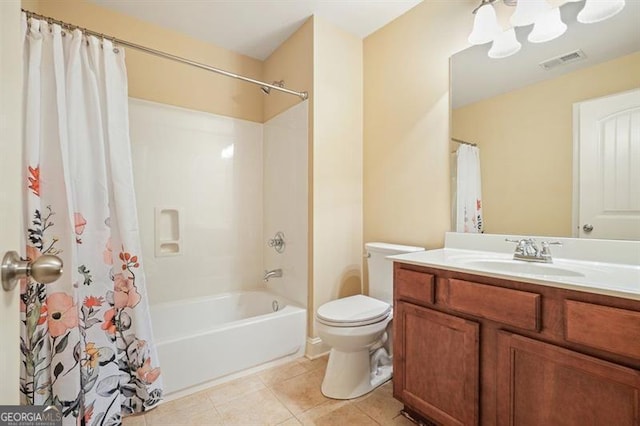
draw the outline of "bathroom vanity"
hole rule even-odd
[[[508,254],[450,248],[394,257],[394,396],[405,404],[405,410],[415,417],[445,425],[640,425],[640,266],[633,260],[640,252],[632,253],[631,264],[612,264],[589,261],[567,262],[560,260],[551,265],[536,265],[528,269],[525,263],[512,263]],[[591,279],[599,274],[611,273],[616,283],[600,286],[594,285]],[[565,239],[566,252],[572,249],[572,239]]]

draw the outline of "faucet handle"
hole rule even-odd
[[[539,254],[539,250],[537,246],[535,241],[531,238],[522,238],[517,240],[506,238],[505,237],[505,241],[509,242],[518,243],[515,249],[515,253],[519,255],[533,256],[537,256]]]
[[[561,246],[563,245],[562,242],[556,241],[543,241],[542,243],[541,241],[542,250],[542,254],[545,255],[550,255],[550,245],[556,245]]]

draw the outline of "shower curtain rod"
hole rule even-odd
[[[477,144],[454,138],[451,138],[452,141],[462,144],[467,145],[473,146],[477,146]]]
[[[57,20],[53,18],[22,9],[27,16],[47,21],[50,24],[57,24],[64,28],[71,30],[78,29],[84,33],[90,35],[100,38],[109,40],[116,44],[135,49],[150,54],[189,65],[236,79],[289,94],[297,96],[304,100],[308,99],[308,92],[304,91],[300,92],[288,89],[283,87],[247,77],[197,62],[175,55],[147,47],[90,30],[82,27]]]

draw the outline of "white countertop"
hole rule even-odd
[[[391,256],[387,258],[393,261],[478,275],[518,281],[572,290],[582,291],[630,299],[640,300],[640,265],[609,262],[602,262],[570,258],[553,258],[553,264],[535,263],[535,273],[505,271],[492,267],[492,262],[505,263],[512,262],[513,253],[483,250],[472,250],[465,248],[444,247],[446,248]],[[524,269],[529,262],[519,261],[513,261]]]

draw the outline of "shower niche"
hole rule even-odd
[[[182,211],[180,208],[170,207],[172,208],[162,207],[155,207],[155,256],[159,257],[180,255],[182,251],[181,227]]]

